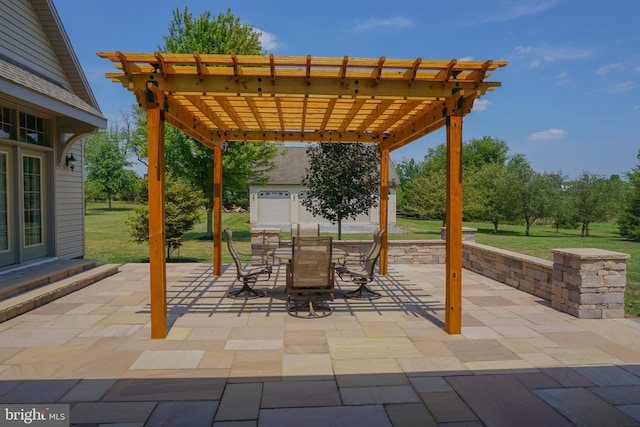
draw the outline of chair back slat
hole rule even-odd
[[[369,277],[373,278],[375,271],[375,265],[379,258],[381,253],[382,245],[382,240],[385,233],[385,229],[377,229],[374,233],[374,239],[371,247],[363,263],[363,268],[366,272]]]
[[[233,259],[237,269],[239,279],[241,275],[243,270],[242,262],[238,253],[233,245],[232,232],[228,227],[224,232],[226,236],[226,240],[227,246],[231,256]]]

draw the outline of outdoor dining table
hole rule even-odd
[[[270,251],[269,255],[275,258],[285,261],[291,261],[292,257],[292,247],[280,247]],[[348,256],[348,252],[342,249],[332,248],[332,261],[336,262],[347,257]]]

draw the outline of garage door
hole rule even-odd
[[[290,204],[290,193],[287,191],[262,191],[258,193],[258,222],[261,224],[289,224],[291,219]]]

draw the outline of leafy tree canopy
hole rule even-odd
[[[122,142],[121,133],[116,129],[112,128],[107,130],[100,130],[96,133],[89,136],[84,139],[84,144],[85,150],[84,157],[87,173],[86,181],[96,185],[106,194],[110,210],[113,197],[119,193],[127,190],[135,185],[135,177],[125,168],[131,165],[127,158],[126,147]]]
[[[300,202],[315,215],[320,216],[338,225],[338,239],[341,239],[341,228],[342,220],[355,217],[368,211],[372,206],[376,206],[377,202],[380,183],[380,174],[379,170],[380,158],[376,146],[360,144],[324,143],[326,144],[312,144],[306,149],[309,160],[309,170],[303,181],[303,185],[309,188],[308,196]]]

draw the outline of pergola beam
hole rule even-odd
[[[347,78],[340,80],[319,77],[279,76],[275,82],[261,77],[243,77],[239,78],[220,76],[175,75],[164,77],[159,74],[143,75],[137,74],[129,75],[121,74],[113,77],[125,87],[132,85],[136,87],[144,86],[150,79],[157,83],[160,90],[185,95],[203,95],[224,97],[231,96],[288,96],[316,96],[353,99],[359,98],[372,99],[433,100],[450,96],[455,90],[463,90],[467,92],[480,91],[483,95],[487,91],[500,86],[500,82],[479,82],[472,80],[427,81],[423,80],[379,80],[368,78]]]

